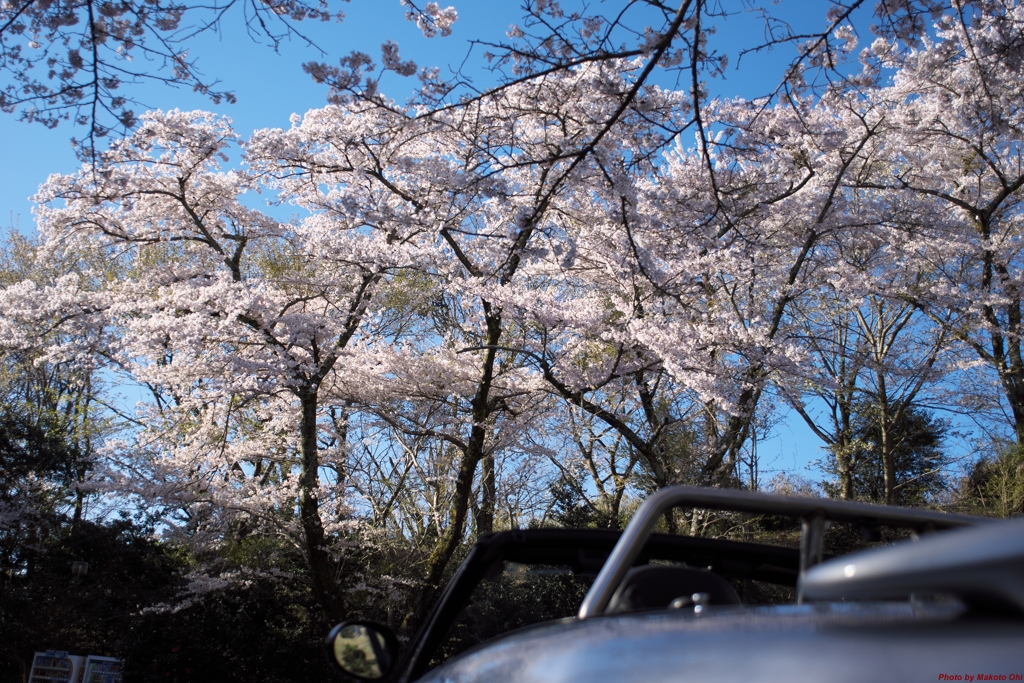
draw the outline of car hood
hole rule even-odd
[[[1022,680],[1011,676],[1024,674],[1024,621],[965,617],[963,605],[952,603],[837,603],[755,608],[708,608],[701,615],[684,610],[563,622],[527,629],[473,649],[420,679],[422,683],[615,683],[673,681],[713,681],[720,683],[770,681],[827,681],[834,683],[874,680]]]

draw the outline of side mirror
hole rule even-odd
[[[334,627],[326,638],[325,647],[328,660],[334,669],[345,677],[359,681],[379,681],[384,679],[391,673],[397,661],[398,641],[393,632],[385,626],[367,621],[346,621]]]

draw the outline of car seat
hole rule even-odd
[[[714,605],[728,605],[741,604],[735,589],[725,579],[709,571],[683,566],[645,565],[631,568],[626,574],[611,599],[606,610],[608,614],[663,609],[667,609],[673,601],[681,597],[689,599],[695,593],[706,593],[705,604]]]

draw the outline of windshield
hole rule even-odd
[[[432,668],[478,644],[518,628],[556,619],[574,616],[595,577],[594,573],[576,574],[569,565],[529,564],[505,561],[500,563],[489,577],[484,579],[474,590],[468,602],[453,624],[447,638],[436,652],[430,664]]]

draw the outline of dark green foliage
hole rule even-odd
[[[45,518],[58,514],[61,508],[77,509],[79,499],[76,484],[82,469],[83,457],[76,445],[63,438],[64,432],[46,419],[50,414],[31,415],[5,403],[0,409],[0,513],[9,518],[17,517],[36,525],[46,523]],[[12,550],[9,535],[19,532],[0,526],[0,545],[4,546],[5,553]]]
[[[41,430],[14,418],[7,410],[0,411],[0,513],[7,521],[0,525],[0,564],[6,580],[15,574],[29,572],[39,541],[46,535],[55,519],[51,497],[43,495],[38,482],[49,479],[51,473],[60,467],[61,453],[60,444],[51,442]]]
[[[74,528],[51,518],[48,525],[36,527],[23,535],[19,564],[5,566],[4,583],[0,592],[3,605],[0,620],[0,682],[24,681],[20,672],[31,666],[33,652],[49,649],[66,650],[76,654],[121,655],[126,634],[134,627],[135,617],[141,609],[174,593],[179,582],[175,573],[182,565],[182,559],[169,549],[153,542],[144,531],[127,519],[103,525],[83,521]],[[72,562],[88,562],[88,572],[83,576],[72,575]]]
[[[1009,445],[998,450],[995,454],[980,459],[972,465],[960,493],[960,503],[966,512],[1007,518],[1024,514],[1024,447],[1017,445]]]
[[[946,490],[948,484],[943,471],[949,461],[942,447],[949,425],[920,408],[911,407],[903,411],[901,418],[891,425],[889,437],[894,446],[893,451],[896,479],[893,504],[904,506],[924,506],[933,500],[934,496]],[[856,406],[853,421],[854,448],[852,454],[854,499],[875,502],[885,502],[885,472],[881,446],[882,438],[877,412],[871,404],[863,401]],[[840,485],[834,480],[821,483],[829,497],[839,497]],[[838,472],[834,459],[826,465],[826,471],[834,475]]]
[[[567,475],[564,475],[548,488],[552,502],[550,510],[550,518],[559,526],[565,528],[579,528],[622,529],[622,523],[619,518],[595,506],[588,501],[580,490],[578,481],[571,480]]]
[[[51,436],[52,432],[39,423],[27,420],[24,415],[20,415],[7,406],[0,408],[0,495],[7,497],[15,494],[22,486],[26,477],[33,473],[41,474],[45,477],[60,475],[64,470],[64,462],[67,455],[64,442]]]
[[[858,525],[845,523],[831,523],[823,536],[823,550],[826,555],[840,555],[879,546],[886,545],[910,538],[911,531],[904,528],[890,527],[864,528]]]
[[[184,609],[151,612],[135,620],[130,637],[123,645],[127,681],[210,682],[277,682],[326,680],[329,676],[321,649],[321,643],[326,631],[320,621],[311,619],[318,611],[308,588],[296,580],[265,579],[207,594]]]
[[[377,678],[381,676],[380,668],[375,659],[370,659],[363,649],[350,644],[345,644],[339,656],[339,658],[346,670],[365,677]]]
[[[23,683],[35,651],[58,649],[73,653],[115,656],[124,660],[126,681],[163,681],[236,683],[326,680],[329,676],[320,646],[327,628],[306,584],[288,575],[253,575],[228,587],[188,598],[184,576],[195,560],[169,545],[153,542],[146,530],[128,520],[103,525],[83,521],[72,534],[67,524],[35,546],[29,570],[7,572],[0,596],[0,683]],[[70,569],[74,561],[89,562],[87,575],[75,578]]]

